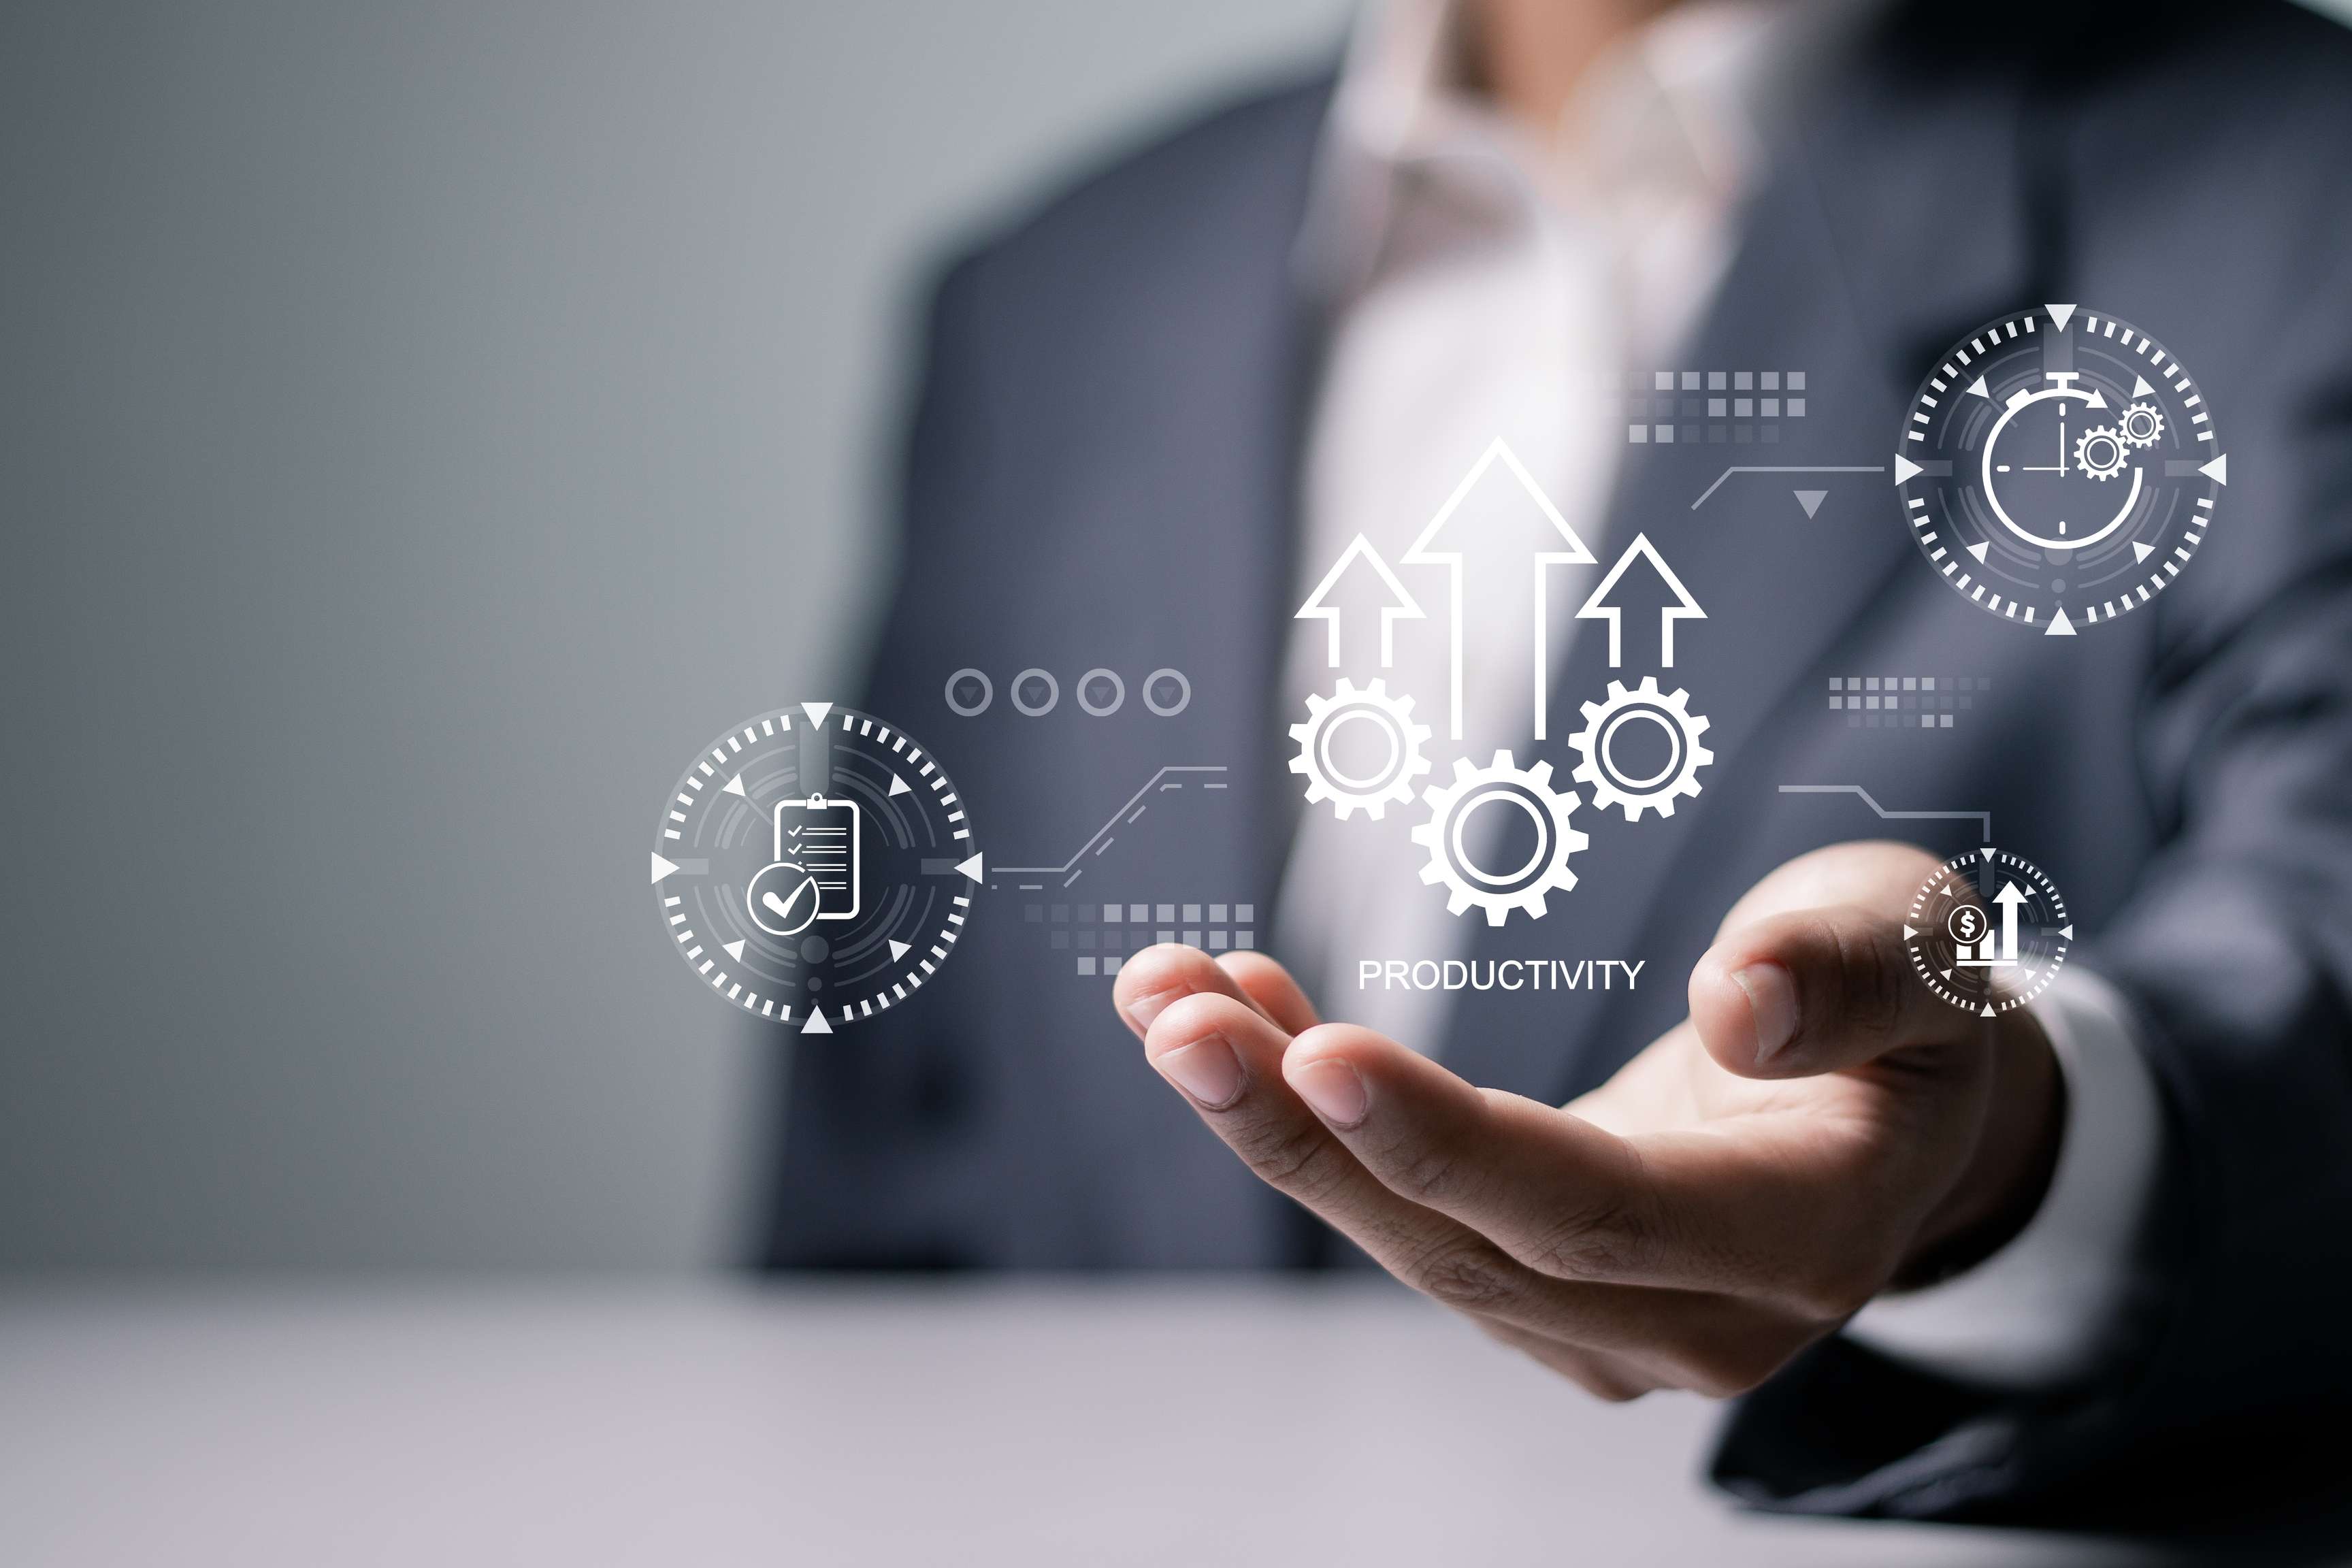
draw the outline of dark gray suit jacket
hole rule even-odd
[[[1810,521],[1779,484],[1736,485],[1693,512],[1724,448],[1629,448],[1612,535],[1648,530],[1710,613],[1677,636],[1675,676],[1714,722],[1706,792],[1669,822],[1594,828],[1577,889],[1543,921],[1482,934],[1479,952],[1643,957],[1653,982],[1633,994],[1465,994],[1445,1058],[1475,1080],[1558,1101],[1596,1082],[1681,1016],[1683,974],[1737,893],[1793,854],[1894,828],[1946,855],[1978,841],[1975,823],[1883,824],[1853,797],[1781,795],[1782,782],[1859,782],[1886,805],[1990,809],[1996,837],[2054,874],[2089,941],[2080,954],[2143,1010],[2170,1122],[2146,1309],[2090,1384],[2027,1401],[1914,1375],[1840,1340],[1811,1352],[1735,1413],[1717,1464],[1723,1483],[1772,1507],[1962,1518],[2152,1518],[2274,1480],[2284,1423],[2352,1389],[2352,36],[2283,4],[2193,7],[1912,7],[1833,70],[1746,217],[1745,239],[1687,364],[1810,367],[1810,409],[1773,461],[1882,463],[1920,373],[1964,330],[2042,300],[2075,300],[2147,326],[2193,368],[2226,429],[2231,480],[2201,556],[2154,608],[2066,641],[2033,635],[1963,605],[1917,555],[1884,475],[1843,479]],[[1139,829],[1055,899],[1271,903],[1297,795],[1276,689],[1297,574],[1296,468],[1319,334],[1289,267],[1328,86],[1318,82],[1245,102],[1121,162],[961,262],[938,290],[906,479],[904,563],[866,705],[927,737],[961,785],[992,862],[1056,865],[1161,765],[1224,764],[1230,791],[1171,797],[1165,834]],[[965,949],[914,1004],[831,1038],[795,1043],[765,1260],[775,1266],[1208,1268],[1297,1265],[1319,1256],[1313,1227],[1261,1187],[1145,1066],[1107,998],[1003,882],[984,896]],[[1991,688],[1950,731],[1850,729],[1824,700],[1828,676],[1988,674]],[[1581,637],[1554,683],[1557,738],[1605,684],[1604,638]],[[1028,666],[1055,673],[1065,698],[1045,718],[1015,714],[1004,689]],[[1160,666],[1181,668],[1195,695],[1176,718],[1150,716],[1135,691]],[[942,687],[963,666],[989,671],[999,697],[980,719],[952,717]],[[1091,719],[1069,691],[1095,666],[1125,676],[1127,709]]]

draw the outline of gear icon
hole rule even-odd
[[[1308,717],[1287,731],[1300,748],[1288,768],[1308,778],[1307,802],[1332,801],[1338,818],[1347,820],[1360,808],[1378,821],[1391,800],[1410,805],[1415,795],[1414,778],[1432,770],[1423,748],[1432,734],[1429,728],[1412,721],[1413,699],[1390,695],[1379,679],[1360,689],[1343,677],[1332,696],[1309,695],[1307,701]],[[1384,761],[1370,774],[1350,774],[1333,758],[1331,738],[1349,722],[1368,721],[1384,734],[1388,746]]]
[[[2165,428],[2164,416],[2155,405],[2144,401],[2132,403],[2125,410],[2119,422],[2121,438],[2136,448],[2146,448],[2154,445],[2161,437]]]
[[[2104,482],[2112,479],[2124,470],[2129,449],[2123,436],[2113,427],[2101,426],[2086,430],[2078,438],[2074,450],[2076,463],[2086,477]]]
[[[1644,677],[1635,689],[1612,679],[1606,701],[1581,704],[1585,725],[1569,742],[1583,759],[1571,773],[1574,780],[1591,785],[1595,810],[1621,807],[1628,822],[1638,822],[1645,810],[1655,809],[1661,816],[1672,816],[1676,797],[1699,795],[1698,769],[1714,762],[1714,754],[1699,742],[1711,721],[1689,712],[1685,689],[1662,696],[1654,677]],[[1664,765],[1647,776],[1629,773],[1613,756],[1612,748],[1625,723],[1639,721],[1655,725],[1665,732],[1672,746]]]
[[[1465,759],[1456,759],[1453,784],[1428,788],[1423,797],[1431,809],[1430,819],[1412,829],[1412,838],[1429,851],[1430,860],[1420,875],[1424,885],[1443,883],[1449,889],[1448,913],[1459,915],[1475,906],[1484,910],[1491,926],[1503,926],[1513,909],[1538,920],[1546,914],[1548,891],[1573,889],[1577,878],[1567,863],[1572,854],[1588,847],[1588,837],[1570,826],[1570,818],[1581,803],[1575,792],[1557,793],[1550,786],[1552,770],[1548,761],[1521,771],[1508,751],[1498,751],[1489,767],[1475,767]],[[1481,808],[1493,805],[1515,808],[1533,824],[1532,847],[1515,868],[1493,871],[1473,860],[1465,829]],[[1517,844],[1501,853],[1504,859],[1520,857]]]

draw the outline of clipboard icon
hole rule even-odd
[[[845,921],[856,919],[862,908],[859,810],[854,801],[814,795],[805,799],[779,801],[774,807],[773,858],[776,862],[796,866],[815,884],[817,921]]]
[[[814,795],[778,802],[773,809],[772,860],[753,877],[744,894],[748,914],[758,929],[781,939],[795,936],[817,921],[856,920],[862,907],[859,816],[856,802]]]

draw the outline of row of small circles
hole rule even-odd
[[[1076,682],[1076,699],[1081,708],[1092,717],[1108,717],[1118,711],[1127,699],[1127,685],[1118,672],[1099,667],[1087,670]],[[1062,693],[1057,679],[1048,671],[1034,667],[1022,670],[1009,684],[1009,697],[1014,708],[1026,717],[1042,717],[1055,710]],[[1182,713],[1189,706],[1192,693],[1189,679],[1181,670],[1165,667],[1153,670],[1141,683],[1141,701],[1156,715],[1166,719]],[[971,719],[986,711],[992,702],[995,689],[988,674],[968,666],[950,674],[943,690],[947,706],[959,716]],[[967,679],[977,679],[981,695],[971,704],[958,700],[958,685]],[[1035,679],[1045,682],[1045,697],[1034,704],[1024,699],[1024,687]],[[1111,695],[1098,705],[1089,695],[1089,689],[1099,679],[1110,682]],[[1163,705],[1154,689],[1164,680],[1174,682],[1180,695]]]

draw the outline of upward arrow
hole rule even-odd
[[[1660,668],[1673,668],[1673,623],[1679,619],[1706,618],[1706,614],[1643,534],[1638,534],[1578,611],[1578,618],[1605,619],[1609,625],[1611,668],[1622,668],[1622,612],[1628,607],[1639,612],[1654,604],[1657,606],[1660,629]],[[1651,571],[1637,574],[1633,582],[1620,584],[1637,560],[1645,563]]]
[[[1494,440],[1401,559],[1402,565],[1444,565],[1449,571],[1450,668],[1450,738],[1464,738],[1463,585],[1466,556],[1487,563],[1486,570],[1527,571],[1532,581],[1533,706],[1535,740],[1546,739],[1547,685],[1549,678],[1547,567],[1560,564],[1590,564],[1596,560],[1504,439]],[[1465,506],[1497,463],[1516,485],[1473,506]]]
[[[2015,962],[2018,956],[2018,910],[2026,900],[2026,896],[2015,882],[2005,882],[1993,901],[2001,910],[2002,931],[2000,957],[2005,962]]]
[[[1365,600],[1369,587],[1380,589],[1380,664],[1384,669],[1393,666],[1394,622],[1399,618],[1424,619],[1424,613],[1367,538],[1360,533],[1355,537],[1297,613],[1295,618],[1319,619],[1327,623],[1328,667],[1338,669],[1341,665],[1343,608],[1333,600],[1344,580],[1353,590],[1347,597]],[[1360,565],[1366,571],[1351,572]]]

